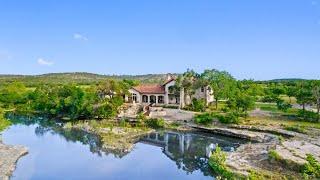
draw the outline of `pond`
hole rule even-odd
[[[78,130],[67,130],[62,128],[61,124],[41,118],[9,115],[8,117],[14,124],[2,134],[4,144],[19,145],[23,145],[29,148],[29,154],[20,159],[11,179],[91,179],[176,179],[213,179],[214,175],[208,166],[208,157],[217,144],[225,151],[233,151],[243,143],[241,140],[194,132],[189,132],[161,131],[149,134],[136,143],[134,149],[130,152],[115,152],[102,149],[102,144],[98,136]]]

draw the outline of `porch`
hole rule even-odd
[[[140,102],[147,104],[157,104],[161,105],[165,104],[164,99],[164,95],[158,95],[154,94],[150,95],[146,94],[144,94],[140,97],[142,97],[142,101]]]

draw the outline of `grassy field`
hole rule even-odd
[[[281,95],[280,98],[287,102],[292,104],[296,104],[297,103],[297,99],[294,97],[289,98],[287,95]]]
[[[249,117],[248,119],[242,122],[242,124],[247,125],[256,125],[274,127],[282,127],[295,126],[299,126],[305,128],[315,128],[320,129],[320,123],[312,122],[307,122],[295,120],[277,119],[278,118],[266,117]]]
[[[256,108],[258,108],[262,110],[263,111],[268,111],[272,113],[283,114],[289,115],[292,114],[297,114],[298,110],[298,109],[291,108],[286,112],[285,112],[278,110],[277,105],[274,103],[256,103]]]

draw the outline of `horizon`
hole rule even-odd
[[[73,0],[66,2],[58,2],[52,1],[40,2],[33,0],[26,2],[12,1],[0,2],[0,64],[0,75],[38,75],[52,73],[65,73],[84,72],[103,75],[136,75],[176,73],[182,73],[189,68],[201,73],[205,69],[215,69],[227,71],[237,79],[269,80],[276,79],[320,79],[320,50],[320,0],[291,0],[258,2],[252,0],[241,2],[234,0],[215,2],[204,0],[196,1],[155,1],[151,2],[142,0],[132,2],[128,0],[102,2],[95,0],[90,2]]]
[[[101,74],[89,72],[49,72],[51,73],[37,74],[0,74],[0,76],[40,76],[49,75],[54,74],[52,75],[67,74],[75,74],[77,73],[82,74],[80,73],[87,74],[103,76],[119,76],[117,77],[124,76],[140,76],[157,75],[161,75],[176,74],[180,74],[182,73],[169,72],[165,73],[143,74]],[[303,80],[320,80],[320,79],[307,79],[296,77],[281,78],[269,79],[259,80],[252,78],[243,79],[239,79],[235,77],[237,81],[238,80],[246,80],[261,81],[265,81],[282,80]],[[197,73],[199,73],[198,71]]]

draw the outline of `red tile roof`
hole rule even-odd
[[[143,94],[165,94],[165,90],[164,86],[156,84],[152,84],[148,85],[143,84],[135,87],[132,88],[139,92]]]

